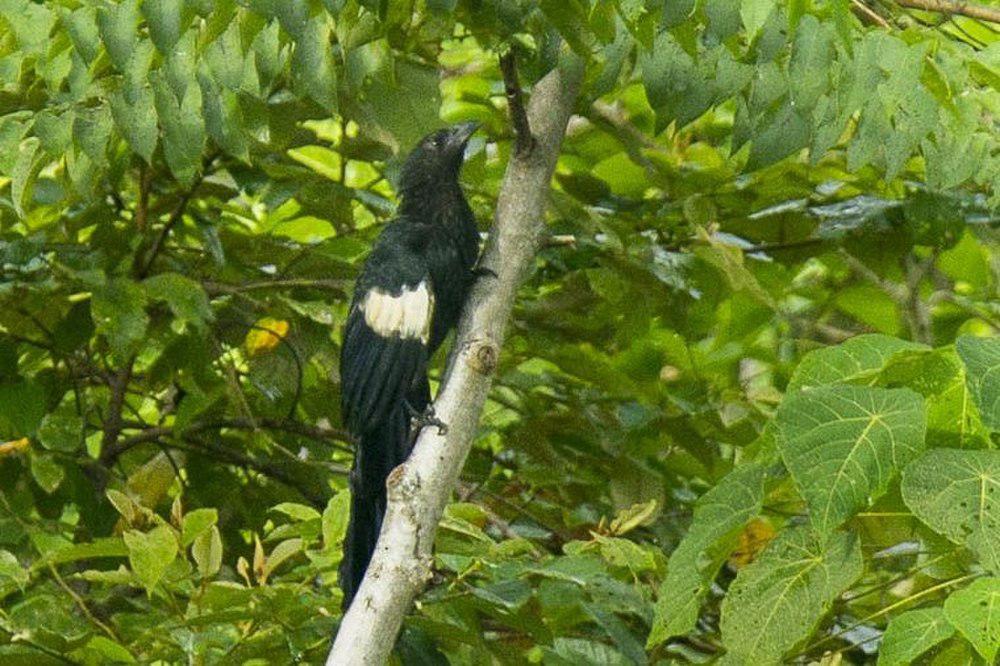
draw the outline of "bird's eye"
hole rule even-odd
[[[434,147],[439,149],[444,146],[445,140],[442,135],[435,136],[433,141]]]

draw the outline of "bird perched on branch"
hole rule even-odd
[[[427,375],[427,362],[456,324],[475,277],[479,243],[475,219],[457,180],[467,144],[477,124],[466,123],[432,133],[421,140],[403,165],[399,191],[401,199],[398,215],[381,233],[358,278],[343,337],[341,357],[342,412],[345,423],[358,442],[350,479],[352,503],[340,574],[346,610],[362,580],[377,541],[386,507],[386,477],[392,469],[406,460],[412,447],[411,424],[443,426],[430,411],[430,393]]]

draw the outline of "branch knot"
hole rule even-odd
[[[496,342],[489,338],[477,338],[470,341],[465,356],[469,367],[478,373],[484,375],[491,375],[496,369],[498,362],[499,351]]]

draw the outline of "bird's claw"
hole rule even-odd
[[[448,433],[448,425],[437,418],[434,409],[433,404],[429,404],[421,411],[415,409],[408,403],[405,404],[410,413],[412,427],[418,431],[428,426],[436,426],[438,430],[438,435],[442,436]]]

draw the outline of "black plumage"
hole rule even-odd
[[[424,414],[430,403],[427,362],[457,322],[471,286],[478,253],[478,236],[475,219],[457,180],[466,144],[477,125],[468,123],[435,132],[421,140],[405,162],[400,179],[401,202],[397,217],[383,229],[359,276],[344,332],[341,359],[342,410],[344,423],[358,440],[350,481],[352,495],[351,514],[339,576],[346,607],[350,604],[372,556],[386,506],[386,476],[410,455],[412,416]]]

